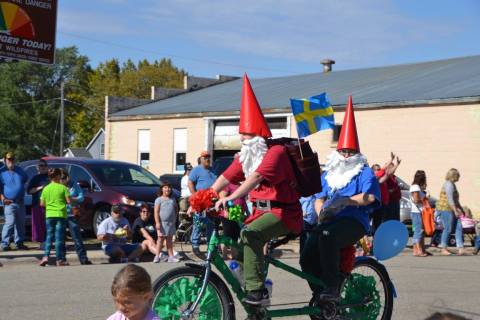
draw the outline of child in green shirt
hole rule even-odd
[[[65,234],[67,219],[67,206],[70,202],[69,192],[65,185],[60,183],[62,171],[58,168],[52,168],[47,172],[51,181],[43,190],[40,200],[40,205],[46,208],[46,220],[47,232],[44,256],[38,265],[45,266],[48,264],[48,259],[50,254],[53,237],[55,237],[56,265],[59,266],[67,266],[68,264],[65,257]]]

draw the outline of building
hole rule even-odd
[[[104,159],[105,157],[105,132],[103,128],[101,128],[95,135],[89,143],[85,149],[90,153],[92,158],[95,159]]]
[[[64,156],[65,157],[73,157],[88,158],[92,158],[91,154],[84,148],[69,148],[65,151]]]
[[[458,186],[463,203],[476,211],[480,211],[480,200],[476,196],[480,190],[480,100],[480,55],[445,60],[371,68],[330,72],[327,67],[324,72],[272,78],[251,79],[252,86],[275,136],[296,136],[296,129],[289,105],[289,98],[305,98],[327,91],[335,111],[336,129],[323,131],[307,137],[322,161],[335,146],[347,98],[351,94],[353,98],[362,153],[366,155],[371,163],[384,163],[392,150],[401,157],[402,162],[397,174],[410,184],[416,169],[424,169],[427,173],[428,187],[432,195],[438,196],[447,170],[454,167],[460,170],[461,176]],[[213,82],[206,87],[193,90],[184,89],[172,96],[166,95],[157,100],[131,107],[124,103],[122,111],[107,102],[105,130],[105,158],[142,164],[157,175],[165,173],[180,172],[185,161],[194,163],[202,150],[209,150],[216,157],[235,153],[239,148],[237,130],[242,83],[241,79],[230,78],[219,83]]]

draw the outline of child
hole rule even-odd
[[[149,251],[155,256],[158,256],[156,241],[157,241],[157,233],[153,222],[152,221],[149,206],[143,203],[140,207],[140,217],[136,218],[132,227],[133,231],[133,243],[140,243],[142,247],[144,252]]]
[[[108,218],[102,221],[97,230],[97,239],[102,241],[102,248],[105,254],[110,257],[111,262],[118,262],[138,261],[138,258],[143,252],[142,246],[138,244],[131,244],[127,243],[128,239],[132,236],[132,234],[128,220],[122,216],[124,210],[118,205],[113,205],[111,211],[111,217]]]
[[[67,208],[67,224],[71,235],[75,244],[75,249],[78,256],[79,260],[82,265],[91,265],[92,263],[88,258],[86,252],[83,242],[79,225],[78,218],[80,215],[80,203],[82,203],[84,199],[83,191],[79,184],[71,181],[68,173],[62,169],[61,182],[68,188],[70,197],[71,203]]]
[[[61,177],[61,170],[58,168],[53,168],[48,171],[49,178],[51,181],[43,190],[40,200],[41,206],[46,208],[46,216],[47,234],[45,246],[44,256],[39,263],[40,266],[47,266],[51,248],[51,242],[55,237],[56,265],[59,266],[67,266],[68,264],[65,257],[65,232],[67,220],[67,204],[70,204],[70,198],[68,189],[64,185],[60,183]]]
[[[133,264],[129,264],[122,268],[115,276],[111,288],[111,292],[117,311],[106,320],[160,320],[149,307],[153,296],[153,294],[150,275],[141,267]]]
[[[164,259],[161,254],[162,250],[163,242],[165,239],[168,255],[167,261],[175,263],[180,261],[174,256],[173,247],[173,237],[176,231],[176,221],[177,219],[176,214],[178,210],[176,201],[172,196],[172,189],[169,183],[163,183],[156,194],[160,197],[155,200],[154,215],[158,238],[157,243],[157,249],[158,255],[154,257],[154,262],[157,263]]]

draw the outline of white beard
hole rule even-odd
[[[243,171],[246,179],[258,168],[258,167],[262,161],[266,152],[267,152],[268,148],[264,138],[257,136],[251,139],[245,140],[242,143],[239,160],[242,166]]]
[[[338,151],[333,151],[327,158],[327,162],[325,168],[327,173],[325,178],[328,184],[334,191],[341,189],[347,185],[352,179],[360,173],[367,162],[366,157],[359,153],[347,158],[343,157]]]

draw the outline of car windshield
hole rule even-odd
[[[89,167],[102,183],[108,186],[160,186],[160,181],[151,173],[139,166],[119,164],[111,165],[113,164],[95,164],[93,165],[89,165]]]

